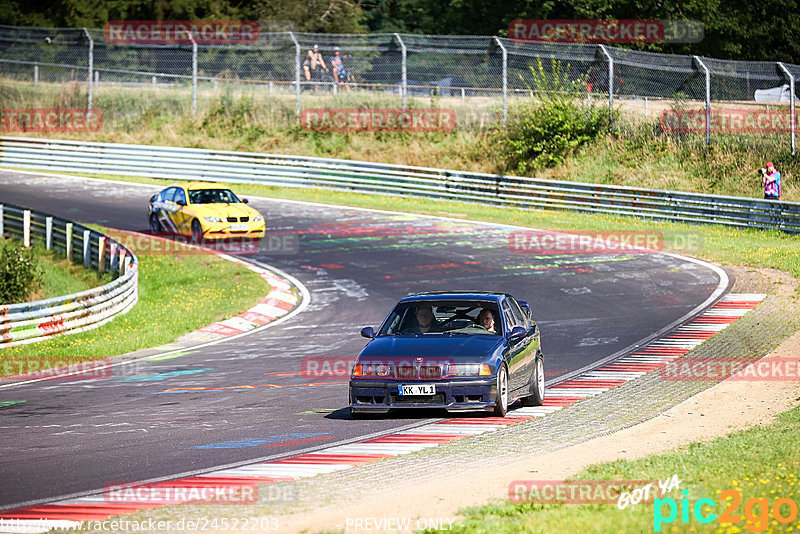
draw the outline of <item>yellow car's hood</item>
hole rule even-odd
[[[261,214],[258,211],[243,203],[227,204],[219,203],[217,204],[195,204],[190,206],[198,217],[218,217],[224,219],[227,217],[234,217],[238,218],[246,216],[252,218]]]

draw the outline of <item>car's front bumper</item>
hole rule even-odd
[[[203,239],[230,239],[234,238],[257,239],[263,238],[265,234],[265,224],[261,222],[259,223],[240,223],[248,225],[246,229],[236,230],[231,230],[231,223],[207,223],[203,225]]]
[[[477,379],[462,379],[431,381],[378,381],[366,379],[351,380],[349,386],[351,410],[355,412],[374,413],[384,413],[393,408],[403,409],[408,408],[444,408],[450,411],[472,411],[493,410],[496,404],[496,379],[492,377]],[[432,396],[400,396],[398,392],[398,384],[436,384],[436,394]]]

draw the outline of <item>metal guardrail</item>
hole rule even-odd
[[[0,305],[0,349],[42,341],[56,335],[71,334],[99,327],[113,318],[129,311],[138,300],[138,260],[130,250],[110,237],[84,226],[52,216],[9,204],[0,204],[0,235],[22,240],[26,246],[30,246],[32,240],[42,240],[46,249],[62,250],[71,261],[82,262],[85,268],[93,268],[103,272],[119,272],[119,276],[108,284],[77,293],[33,302],[5,305]]]
[[[800,233],[800,203],[562,181],[335,159],[198,149],[9,137],[0,137],[0,166],[45,170],[148,177],[178,180],[198,180],[256,184],[270,186],[311,187],[364,193],[483,203],[527,209],[548,209],[635,216],[649,219],[693,223],[706,223],[748,228],[776,229],[791,233]]]

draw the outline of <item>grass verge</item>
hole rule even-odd
[[[270,290],[269,284],[257,274],[238,264],[227,261],[213,254],[193,254],[171,255],[139,254],[139,302],[126,314],[118,317],[97,329],[71,335],[59,336],[43,342],[4,349],[0,355],[2,376],[13,375],[55,361],[75,363],[105,358],[174,341],[179,336],[219,320],[233,316],[258,303]]]
[[[800,438],[800,407],[782,413],[772,425],[755,427],[704,443],[694,443],[676,452],[650,456],[634,461],[623,460],[591,466],[575,476],[573,480],[667,480],[676,474],[681,481],[680,489],[687,492],[688,516],[682,516],[682,492],[674,490],[663,496],[664,501],[674,499],[677,516],[670,521],[658,519],[669,517],[670,505],[664,503],[631,505],[621,510],[614,504],[577,505],[504,502],[461,510],[465,519],[452,531],[459,533],[484,533],[553,532],[553,526],[563,532],[792,532],[800,526],[797,509],[800,498],[800,449],[796,446]],[[775,515],[776,502],[779,516],[795,519],[788,523],[780,523]],[[697,506],[699,516],[695,514],[696,503],[703,497],[717,503],[712,508],[707,500]],[[716,514],[708,524],[701,523],[697,517],[713,517],[708,514]],[[731,513],[729,522],[719,518],[727,509]],[[790,504],[778,499],[791,499],[794,503],[793,513]],[[735,492],[741,496],[740,502],[736,502]]]
[[[84,291],[110,282],[113,278],[108,273],[101,274],[94,270],[85,268],[81,265],[70,262],[53,251],[43,250],[37,247],[36,249],[42,271],[42,286],[28,300],[41,300]]]

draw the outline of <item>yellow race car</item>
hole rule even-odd
[[[190,236],[196,242],[211,239],[245,238],[256,239],[264,238],[265,233],[265,222],[263,217],[257,210],[247,205],[247,199],[241,200],[229,189],[213,184],[193,182],[171,186],[154,195],[149,202],[149,215],[150,229],[154,232],[166,232]]]

